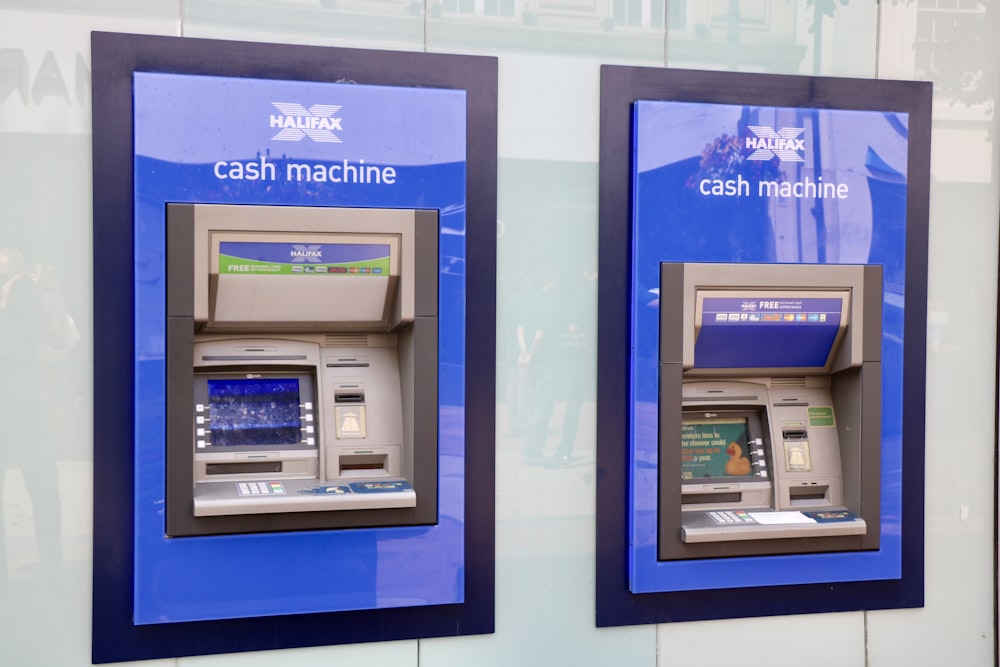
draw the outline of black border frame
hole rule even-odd
[[[92,34],[94,360],[94,490],[92,662],[101,663],[326,645],[490,633],[494,632],[495,410],[495,349],[497,161],[497,59],[492,57],[382,51],[96,32]],[[467,97],[466,293],[475,297],[467,300],[466,339],[465,603],[457,604],[135,626],[132,621],[134,514],[133,384],[133,146],[132,73],[138,71],[400,86],[465,89]]]
[[[598,627],[827,612],[920,607],[924,604],[924,465],[926,313],[932,86],[931,82],[897,81],[720,72],[605,65],[601,69],[600,116],[599,211],[598,359],[597,456],[596,622]],[[902,570],[901,579],[635,594],[629,590],[628,525],[629,334],[632,104],[638,100],[652,100],[907,112],[909,120],[904,348],[902,510]]]

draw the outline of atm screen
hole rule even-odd
[[[758,472],[754,454],[750,445],[755,436],[751,434],[751,417],[745,414],[733,415],[700,413],[700,417],[687,417],[682,420],[681,433],[682,480],[751,478]]]
[[[208,405],[211,417],[211,445],[224,447],[290,445],[298,443],[302,440],[300,409],[301,404],[298,378],[227,378],[207,380]]]

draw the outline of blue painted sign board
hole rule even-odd
[[[907,232],[908,113],[898,112],[785,107],[640,99],[632,105],[632,181],[629,400],[628,568],[631,593],[669,592],[894,579],[901,577],[903,334]],[[872,551],[666,561],[656,560],[659,262],[740,262],[880,264],[884,267],[882,366],[882,493],[880,550]],[[796,303],[785,308],[790,319],[778,322],[751,321],[740,314],[740,304],[707,303],[698,366],[730,366],[725,354],[735,332],[743,345],[757,333],[771,342],[811,340],[815,349],[792,350],[785,344],[777,357],[761,357],[753,366],[822,366],[839,319],[840,304]]]
[[[133,77],[134,111],[135,402],[134,621],[137,625],[306,613],[462,603],[464,599],[464,496],[465,306],[466,92],[457,90],[138,72]],[[439,210],[439,470],[439,521],[437,525],[174,538],[164,537],[165,457],[165,205],[170,202],[227,204],[432,209]]]

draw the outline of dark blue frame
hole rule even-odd
[[[931,83],[863,80],[603,66],[601,80],[599,318],[597,445],[597,626],[606,626],[854,610],[923,606],[923,554],[924,408],[926,323],[926,284],[931,98]],[[909,114],[907,209],[904,364],[906,379],[903,389],[903,470],[902,565],[899,579],[632,594],[629,588],[628,558],[629,548],[629,407],[631,235],[632,107],[637,99],[792,107],[897,111]]]
[[[495,58],[267,44],[106,33],[92,34],[94,219],[94,509],[92,661],[100,663],[219,653],[485,633],[494,630],[494,484],[497,63]],[[457,604],[137,626],[132,621],[134,516],[133,383],[133,148],[132,73],[137,71],[331,82],[347,80],[377,85],[465,89],[467,102],[467,249],[466,290],[476,298],[469,299],[466,322],[465,503],[465,603]]]

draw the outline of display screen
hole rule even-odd
[[[693,480],[705,478],[752,477],[755,471],[749,444],[751,440],[748,419],[744,417],[720,417],[709,418],[687,418],[682,420],[681,434],[682,480]]]
[[[210,412],[211,446],[267,446],[296,444],[302,440],[301,425],[299,378],[230,378],[226,379],[211,379],[207,381],[208,405]]]

